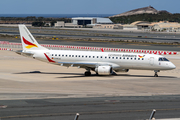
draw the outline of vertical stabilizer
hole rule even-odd
[[[21,40],[22,44],[23,50],[47,50],[47,48],[43,47],[37,43],[37,42],[30,32],[29,31],[25,25],[19,25],[19,28]]]

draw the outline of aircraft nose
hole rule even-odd
[[[169,63],[169,67],[172,69],[175,69],[177,67],[172,63],[170,65]]]

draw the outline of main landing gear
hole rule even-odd
[[[91,76],[91,74],[90,69],[86,69],[87,71],[83,74],[86,76]]]
[[[160,72],[160,70],[154,70],[155,74],[154,73],[154,77],[158,77],[157,71],[158,72]]]
[[[91,72],[89,71],[87,71],[83,74],[86,76],[91,76]]]

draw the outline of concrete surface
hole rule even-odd
[[[153,71],[131,70],[127,73],[120,73],[116,76],[96,76],[95,73],[91,76],[87,77],[84,76],[84,69],[68,68],[54,65],[46,63],[22,56],[10,51],[0,51],[0,119],[13,120],[51,120],[72,120],[77,112],[80,113],[79,120],[107,120],[111,119],[116,120],[140,120],[149,118],[150,114],[153,109],[157,110],[155,118],[159,119],[166,118],[180,118],[180,101],[180,81],[180,55],[166,56],[168,58],[178,67],[174,70],[168,71],[163,71],[159,73],[159,77],[153,77],[154,73]]]
[[[180,55],[168,56],[166,57],[175,64],[177,68],[175,70],[167,71],[161,71],[158,78],[153,77],[154,73],[153,71],[137,70],[131,70],[127,73],[120,73],[116,76],[96,76],[94,72],[92,76],[86,77],[84,75],[85,70],[72,67],[68,68],[54,65],[35,60],[33,59],[18,55],[16,53],[8,51],[0,51],[0,100],[21,99],[31,99],[54,98],[70,98],[89,97],[124,96],[141,96],[164,95],[173,95],[180,94],[180,60]]]

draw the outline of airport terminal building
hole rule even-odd
[[[162,31],[171,32],[180,32],[180,24],[176,22],[161,21],[157,22],[153,22],[151,23],[147,21],[136,21],[130,24],[114,24],[109,18],[91,17],[74,17],[76,18],[72,18],[72,22],[70,23],[64,23],[64,21],[57,21],[57,23],[55,23],[55,27],[61,27],[78,28],[87,27],[99,29],[114,29],[131,30],[135,30],[152,31],[157,31],[164,32]]]
[[[108,18],[93,17],[74,17],[73,19],[72,17],[72,22],[70,23],[64,23],[64,21],[57,21],[57,23],[55,23],[55,27],[75,27],[79,28],[87,26],[85,27],[92,27],[98,24],[105,24],[103,25],[108,24],[113,24],[113,22]]]
[[[113,24],[113,23],[109,18],[105,18],[93,17],[74,17],[76,18],[72,18],[72,23],[75,25],[84,25],[82,26],[97,24]]]

